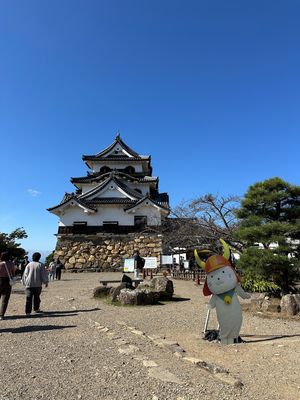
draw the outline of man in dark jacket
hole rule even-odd
[[[139,251],[140,250],[135,250],[134,257],[134,268],[135,278],[139,278],[139,276],[142,272],[145,262],[145,260],[140,256]]]

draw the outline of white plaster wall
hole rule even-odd
[[[91,214],[83,212],[84,210],[76,206],[70,206],[65,208],[64,214],[60,216],[60,226],[72,226],[74,221],[86,221],[88,225],[102,225],[104,221],[118,221],[120,225],[134,225],[134,216],[148,216],[148,225],[159,225],[161,222],[161,217],[159,211],[154,208],[142,207],[138,209],[135,213],[131,213],[129,214],[124,211],[124,207],[109,205],[102,206],[98,210],[98,212]]]
[[[110,186],[110,183],[105,189],[100,191],[89,197],[89,199],[98,198],[128,198],[128,196],[124,194],[121,190],[117,189],[116,185],[113,182]],[[111,188],[112,186],[113,188],[113,189]]]
[[[142,195],[144,196],[148,193],[150,192],[150,185],[146,183],[140,184],[130,182],[126,182],[126,184],[130,189],[134,190],[136,188],[141,190],[142,191]]]
[[[128,182],[126,180],[125,184],[130,188],[133,190],[136,188],[141,190],[143,195],[145,196],[146,194],[150,192],[150,185],[146,183],[142,184],[139,184]],[[96,184],[87,184],[82,186],[82,194],[84,194],[93,189],[98,185]],[[111,195],[109,196],[105,196],[107,197],[111,197]],[[117,197],[120,197],[118,194]]]
[[[115,151],[119,151],[119,155],[123,155],[130,156],[130,154],[126,151],[118,144],[116,144],[111,150],[111,151],[106,154],[109,155],[115,155]]]
[[[161,215],[159,210],[155,207],[152,207],[142,206],[137,209],[136,209],[134,214],[131,215],[136,216],[147,216],[147,224],[150,225],[161,225]]]
[[[96,187],[98,185],[96,184],[82,184],[82,194],[83,194]]]
[[[60,215],[60,220],[62,225],[65,226],[72,226],[74,221],[86,221],[88,225],[99,225],[99,217],[98,213],[93,214],[85,213],[84,210],[76,206],[72,207],[72,206],[64,208],[64,213]]]

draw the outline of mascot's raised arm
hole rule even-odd
[[[199,266],[205,270],[206,274],[206,278],[203,290],[203,294],[207,296],[211,295],[208,305],[208,309],[216,308],[217,317],[220,329],[220,339],[222,344],[229,344],[238,343],[239,334],[242,323],[242,310],[237,295],[244,299],[252,297],[241,288],[239,277],[229,261],[230,253],[230,249],[224,240],[220,239],[224,249],[223,255],[213,255],[209,257],[205,263],[200,258],[196,249],[194,252],[196,260]]]

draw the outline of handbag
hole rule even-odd
[[[16,278],[11,276],[11,275],[7,267],[6,262],[4,263],[5,265],[5,269],[6,267],[7,274],[9,278],[9,282],[10,286],[11,286],[15,285],[16,281]]]

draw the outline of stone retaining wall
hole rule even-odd
[[[123,268],[123,262],[124,258],[130,258],[133,254],[135,249],[139,249],[141,257],[157,257],[159,266],[160,256],[162,252],[162,235],[157,234],[153,235],[147,234],[140,235],[138,234],[127,234],[129,235],[111,236],[97,236],[89,238],[78,236],[67,237],[58,239],[55,252],[55,257],[59,257],[67,270],[74,269],[84,269],[117,270]]]

